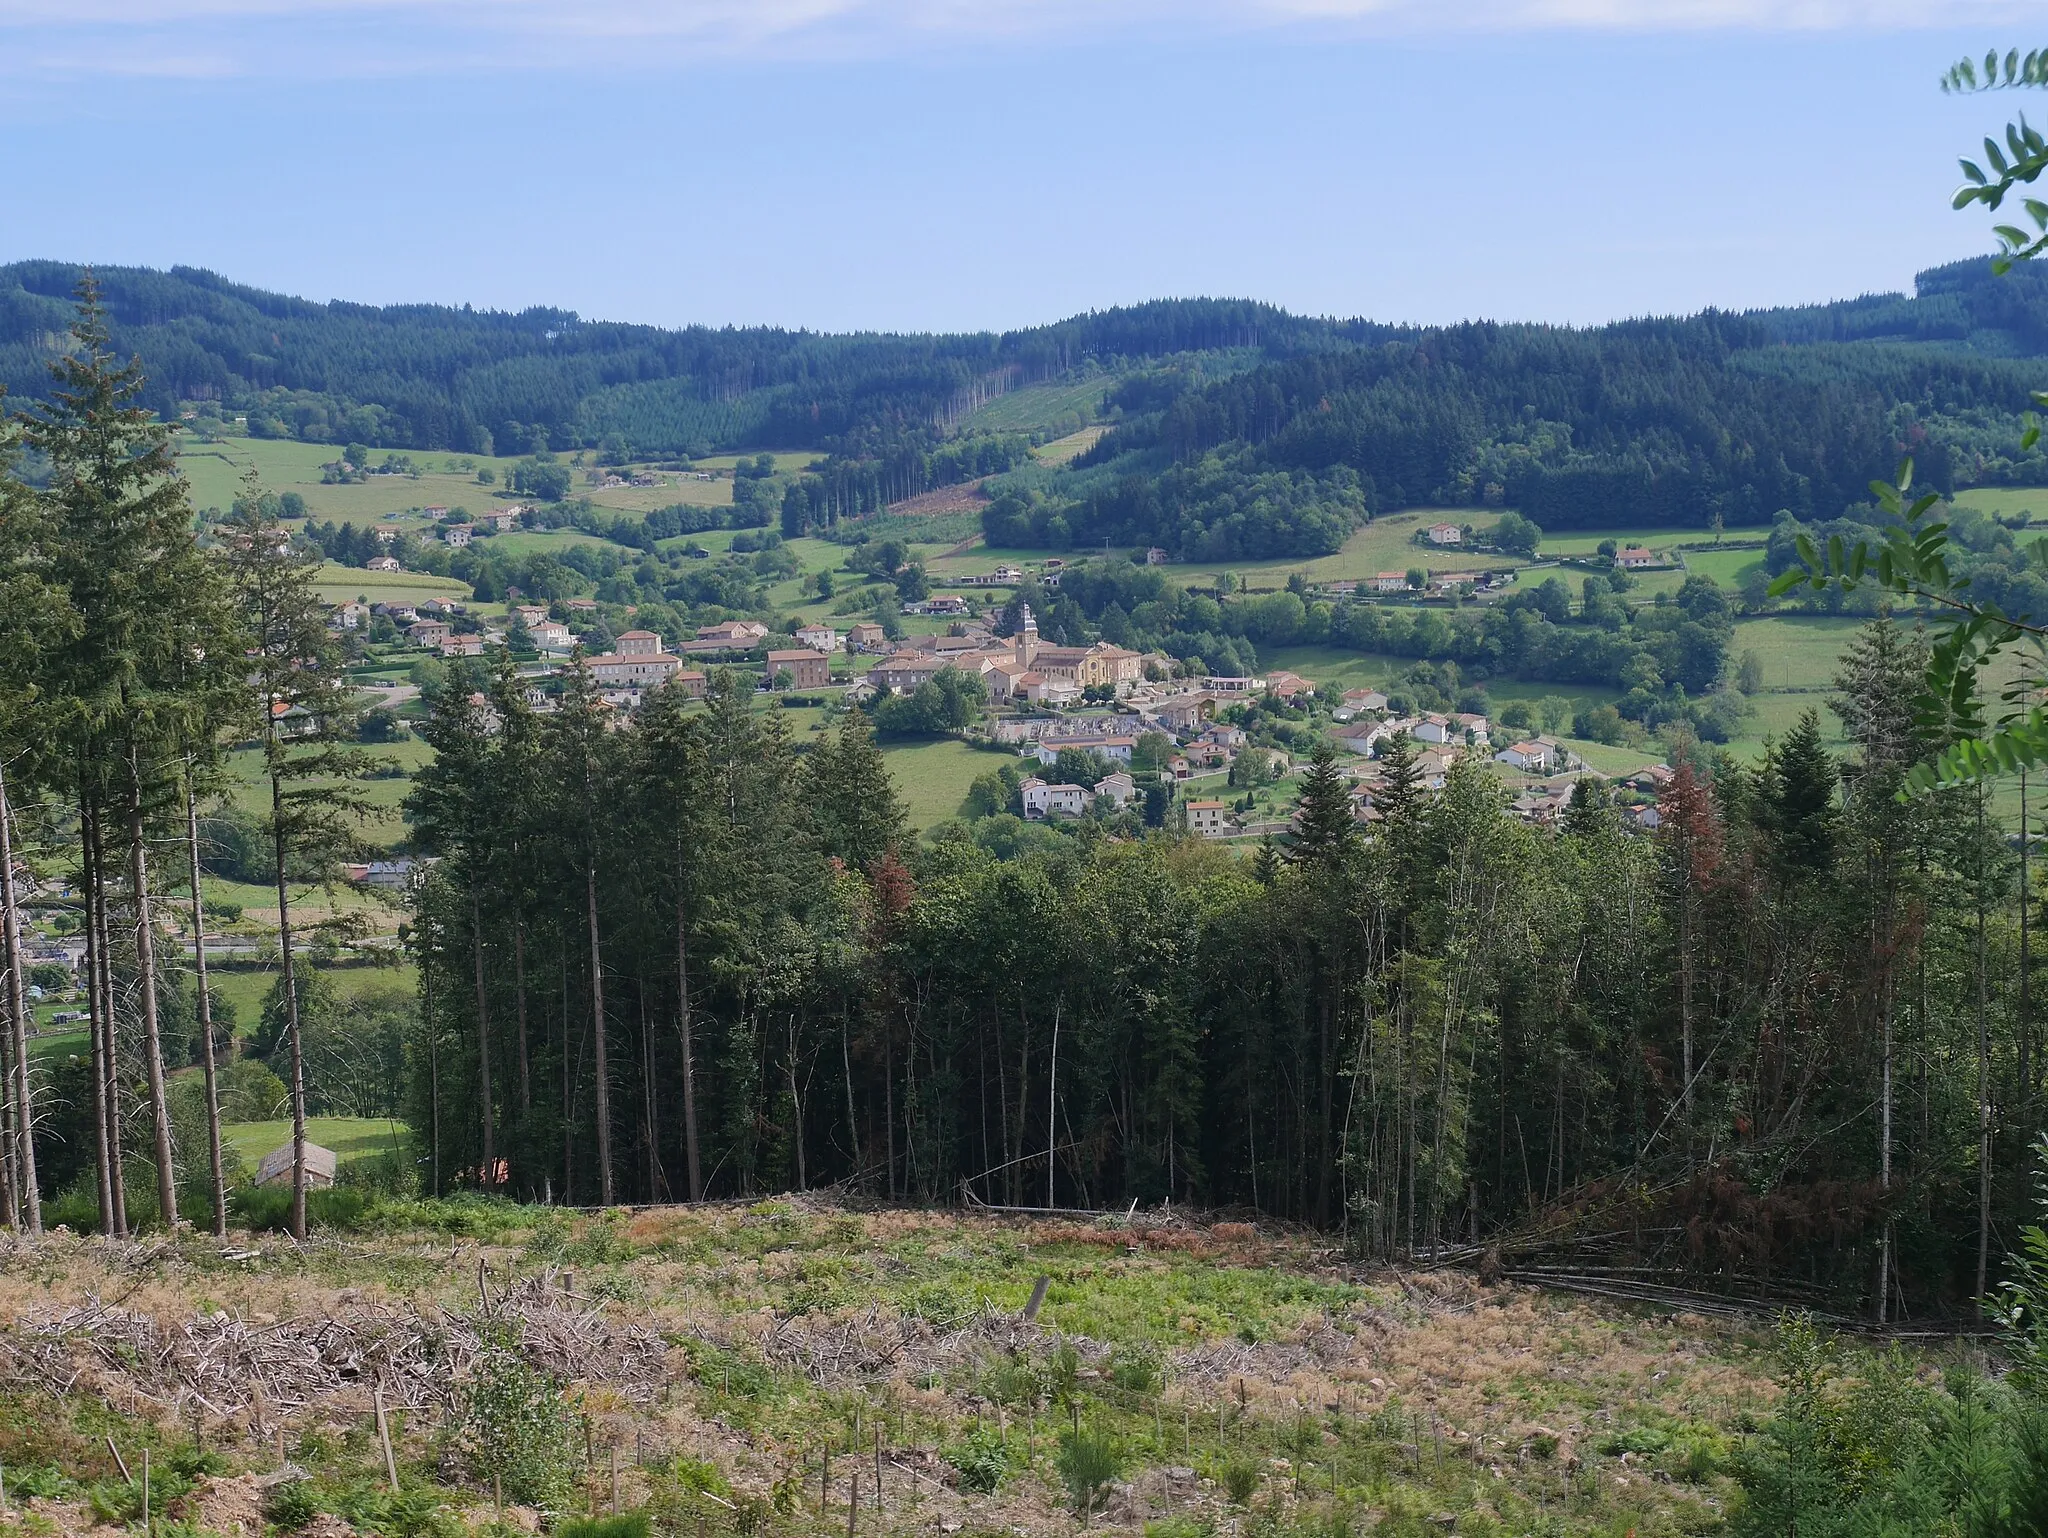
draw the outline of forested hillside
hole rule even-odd
[[[1325,554],[1372,513],[1407,505],[1513,506],[1547,528],[1762,523],[1784,508],[1806,521],[1834,518],[1909,449],[1930,485],[2033,484],[2048,476],[2048,459],[2019,448],[2019,418],[2048,342],[2048,286],[2031,270],[1994,280],[1981,260],[1921,273],[1915,292],[1791,310],[1634,321],[1593,329],[1478,323],[1434,329],[1306,318],[1248,301],[1161,301],[1004,334],[832,336],[771,328],[662,328],[585,320],[569,312],[314,303],[261,292],[194,269],[101,271],[115,347],[141,356],[159,414],[206,407],[244,416],[253,435],[475,453],[607,447],[619,456],[675,456],[764,447],[818,451],[821,517],[862,516],[936,486],[1011,471],[985,521],[991,544],[1053,547],[1156,543],[1193,560]],[[76,266],[34,261],[0,269],[0,379],[15,396],[40,394],[64,334]],[[1089,383],[1090,414],[1114,428],[1071,467],[1034,466],[1026,458],[1031,412],[976,413],[1019,389]]]

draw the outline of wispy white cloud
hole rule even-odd
[[[1909,29],[1981,26],[2003,32],[2033,15],[2033,7],[2006,0],[0,0],[0,73],[178,75],[403,73],[469,67],[577,68],[664,65],[701,57],[821,57],[909,52],[931,47],[1077,40],[1100,36],[1184,36],[1236,32],[1404,36],[1571,30],[1631,33]]]

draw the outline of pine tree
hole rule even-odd
[[[1254,856],[1253,873],[1255,879],[1263,886],[1270,888],[1278,882],[1284,869],[1284,864],[1278,846],[1269,834],[1262,838]]]
[[[607,723],[609,708],[598,695],[587,664],[579,657],[567,674],[558,709],[548,722],[547,759],[559,802],[559,825],[564,835],[565,849],[578,877],[590,974],[597,1155],[601,1203],[610,1207],[616,1198],[611,1115],[611,1078],[603,944],[599,896],[610,827],[610,798],[618,756]]]
[[[806,776],[815,821],[826,850],[857,870],[866,871],[902,841],[908,816],[864,712],[848,711],[832,741],[812,753]]]
[[[68,706],[68,720],[56,723],[83,763],[97,767],[108,799],[119,802],[125,835],[160,1214],[168,1226],[177,1218],[172,1139],[160,1034],[156,940],[145,828],[162,800],[175,793],[185,745],[206,730],[203,704],[192,688],[192,656],[210,644],[218,656],[223,647],[208,569],[196,547],[185,485],[176,473],[170,430],[138,403],[145,383],[138,364],[117,361],[96,286],[89,276],[80,286],[72,349],[50,366],[55,379],[48,404],[24,417],[24,441],[47,457],[52,579],[65,589],[81,623],[54,661],[52,687]]]
[[[13,834],[20,787],[30,783],[35,743],[48,741],[52,702],[43,690],[41,676],[43,656],[73,639],[79,621],[63,590],[50,579],[50,525],[41,503],[16,476],[16,436],[11,425],[0,418],[0,968],[5,968],[0,1010],[5,1016],[8,1070],[4,1095],[8,1140],[0,1152],[0,1204],[8,1221],[33,1234],[42,1230],[32,1125],[33,1086],[30,1080],[24,950],[15,879],[17,847]]]
[[[223,532],[224,563],[252,646],[244,666],[257,703],[270,805],[264,824],[270,841],[278,914],[281,984],[290,1049],[290,1092],[293,1126],[293,1190],[291,1232],[302,1239],[306,1230],[306,1093],[298,969],[287,875],[308,866],[327,872],[358,848],[356,831],[370,807],[350,784],[368,769],[366,756],[354,748],[354,716],[326,613],[312,581],[321,559],[299,554],[251,480]]]
[[[1836,853],[1837,819],[1834,797],[1839,774],[1821,736],[1817,711],[1804,710],[1791,733],[1768,752],[1759,783],[1765,824],[1770,832],[1775,866],[1785,878],[1819,876],[1830,870]]]
[[[1358,849],[1358,838],[1351,808],[1350,787],[1339,766],[1337,750],[1328,740],[1318,740],[1312,751],[1310,767],[1303,779],[1295,820],[1295,839],[1291,854],[1296,863],[1326,866],[1340,865]]]
[[[1603,782],[1594,776],[1586,775],[1576,781],[1560,822],[1561,830],[1568,836],[1585,838],[1597,836],[1616,827],[1613,801]]]

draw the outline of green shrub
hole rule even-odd
[[[267,1186],[246,1185],[237,1187],[228,1194],[232,1221],[254,1232],[288,1232],[293,1195],[289,1181]],[[338,1187],[307,1190],[306,1210],[308,1227],[339,1231],[354,1231],[363,1228],[372,1208],[369,1199],[359,1190]]]
[[[484,1329],[484,1348],[473,1367],[469,1381],[459,1387],[450,1438],[459,1460],[479,1489],[501,1488],[505,1499],[551,1511],[561,1509],[570,1497],[578,1455],[574,1424],[553,1379],[520,1356],[516,1331],[495,1323]]]
[[[554,1538],[650,1538],[650,1518],[646,1512],[632,1512],[612,1516],[564,1519],[553,1527]]]
[[[678,1456],[664,1469],[655,1470],[650,1477],[651,1492],[648,1510],[657,1531],[665,1535],[687,1534],[695,1531],[697,1525],[711,1510],[713,1503],[704,1498],[707,1493],[724,1503],[731,1500],[730,1485],[716,1466],[707,1461]]]
[[[1261,1478],[1261,1469],[1259,1461],[1245,1454],[1235,1454],[1226,1459],[1218,1469],[1218,1480],[1233,1503],[1243,1505],[1248,1503],[1258,1488]]]
[[[266,1522],[286,1531],[294,1531],[307,1525],[319,1511],[318,1502],[310,1481],[295,1480],[272,1487],[264,1498],[263,1509]]]
[[[352,1159],[340,1165],[337,1181],[341,1188],[362,1192],[373,1196],[406,1197],[418,1195],[419,1177],[416,1164],[400,1150],[388,1150]]]
[[[1159,1353],[1146,1343],[1119,1345],[1112,1353],[1110,1367],[1111,1381],[1119,1388],[1132,1393],[1145,1394],[1157,1389],[1163,1380],[1163,1366]]]
[[[1001,1361],[987,1374],[985,1390],[989,1398],[995,1402],[1013,1408],[1035,1409],[1045,1395],[1045,1380],[1037,1365],[1013,1352]]]
[[[986,1496],[995,1492],[1009,1471],[1010,1461],[1006,1443],[995,1429],[985,1426],[978,1429],[964,1441],[947,1453],[947,1459],[959,1473],[961,1489]]]
[[[1061,1339],[1048,1363],[1044,1378],[1046,1389],[1053,1403],[1064,1406],[1072,1403],[1078,1391],[1081,1362],[1076,1348],[1067,1340]]]
[[[1089,1426],[1079,1426],[1061,1434],[1056,1466],[1079,1515],[1086,1520],[1103,1488],[1117,1480],[1124,1470],[1123,1451],[1108,1433]]]

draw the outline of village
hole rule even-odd
[[[583,665],[604,703],[628,721],[650,690],[668,685],[701,698],[717,669],[732,668],[765,696],[836,710],[907,699],[950,676],[977,701],[972,720],[946,727],[966,741],[1012,755],[1002,772],[1009,810],[1031,823],[1125,816],[1221,841],[1285,837],[1292,827],[1291,786],[1318,738],[1337,748],[1360,825],[1377,822],[1385,753],[1405,737],[1421,789],[1436,792],[1461,760],[1484,764],[1503,781],[1513,815],[1540,826],[1557,819],[1581,778],[1601,778],[1557,737],[1476,712],[1405,709],[1402,697],[1374,688],[1330,689],[1285,668],[1241,676],[1194,673],[1173,657],[1096,640],[1082,646],[1047,643],[1029,606],[1005,605],[1008,593],[1026,584],[1057,593],[1066,562],[1052,558],[956,577],[945,592],[900,602],[901,626],[888,615],[836,625],[828,620],[730,618],[676,636],[630,627],[633,612],[583,597],[489,605],[436,597],[413,602],[341,602],[331,612],[334,629],[384,637],[389,650],[453,662],[503,652],[516,668],[532,708],[551,710],[565,668]],[[1427,597],[1480,593],[1512,582],[1513,572],[1385,573],[1370,584],[1331,584],[1348,592],[1367,585]],[[1671,771],[1657,763],[1610,786],[1626,825],[1647,832],[1657,827],[1656,794]],[[1470,537],[1454,523],[1418,529],[1417,544],[1457,547]],[[524,510],[514,506],[489,515],[510,528]],[[451,545],[475,530],[457,525],[440,530]],[[1158,565],[1166,553],[1150,549],[1131,558]],[[394,704],[414,692],[390,683]]]

